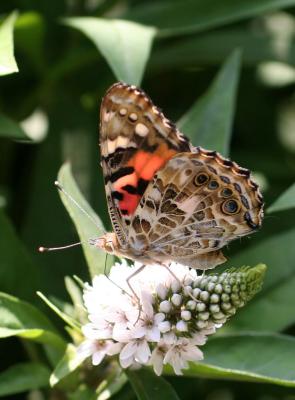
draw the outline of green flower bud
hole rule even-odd
[[[200,279],[195,281],[193,285],[194,286],[193,295],[197,295],[198,300],[193,308],[191,306],[191,300],[187,300],[186,306],[191,312],[191,318],[190,323],[194,325],[196,330],[200,330],[205,328],[205,323],[223,324],[229,318],[236,313],[237,309],[243,306],[261,289],[266,269],[265,265],[260,264],[254,267],[244,267],[237,269],[231,269],[221,274],[213,274],[207,275]]]

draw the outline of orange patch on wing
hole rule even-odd
[[[147,152],[143,150],[138,151],[134,156],[134,157],[130,159],[127,165],[134,167],[136,173],[138,177],[147,180],[151,180],[155,174],[160,168],[164,166],[166,162],[170,159],[177,153],[175,150],[169,149],[166,143],[163,143],[158,146],[157,150],[153,153]]]
[[[128,166],[133,166],[137,174],[142,170],[150,158],[151,157],[151,153],[148,153],[144,151],[140,150],[135,154],[133,158],[129,161]]]
[[[127,210],[128,215],[132,215],[135,211],[140,200],[141,196],[136,194],[130,194],[124,191],[123,191],[124,199],[119,201],[119,208],[122,210]]]
[[[114,184],[114,189],[123,195],[123,199],[118,202],[120,210],[126,210],[128,215],[132,215],[135,211],[142,196],[138,194],[129,193],[122,188],[127,185],[130,185],[137,188],[139,179],[143,179],[147,181],[150,181],[158,170],[164,166],[168,160],[172,158],[177,153],[175,150],[169,149],[165,142],[158,146],[157,150],[153,153],[140,150],[129,160],[127,166],[132,166],[135,171],[118,179]]]

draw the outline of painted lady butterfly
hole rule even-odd
[[[100,145],[108,208],[114,231],[94,240],[94,244],[110,253],[149,264],[154,262],[166,264],[173,261],[195,268],[204,269],[212,268],[226,261],[220,249],[232,240],[251,233],[261,226],[263,215],[263,201],[257,184],[252,181],[249,170],[239,167],[236,163],[222,157],[219,153],[193,146],[161,112],[144,92],[137,87],[117,82],[107,92],[102,102],[100,116]]]

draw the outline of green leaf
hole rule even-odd
[[[178,400],[179,398],[173,388],[166,380],[161,377],[156,376],[152,371],[146,368],[141,369],[136,371],[127,370],[126,373],[135,392],[137,396],[138,400]]]
[[[49,385],[49,380],[50,372],[47,367],[40,363],[30,362],[22,363],[16,364],[12,366],[0,374],[0,396],[7,396],[13,394],[20,393],[25,391],[38,389],[50,386]]]
[[[14,24],[18,16],[18,12],[14,11],[3,21],[0,27],[0,76],[7,75],[18,71],[18,67],[15,60],[14,55],[13,30]]]
[[[98,398],[94,390],[89,388],[85,384],[81,384],[78,388],[76,388],[74,392],[68,393],[67,394],[69,400],[98,400]],[[102,400],[106,400],[108,399],[106,396],[106,398]]]
[[[262,0],[258,1],[254,0],[229,0],[225,1],[211,0],[204,1],[202,0],[187,0],[183,1],[171,1],[145,2],[133,8],[126,13],[125,17],[146,24],[151,24],[155,26],[160,30],[160,34],[164,36],[170,36],[203,31],[251,17],[273,11],[282,8],[291,7],[295,5],[295,0]]]
[[[64,20],[64,24],[78,29],[84,33],[90,39],[91,39],[107,61],[117,79],[130,84],[139,85],[141,82],[146,64],[148,60],[153,40],[156,33],[156,28],[144,26],[136,23],[120,20],[103,19],[88,17],[81,17],[79,18],[68,18]]]
[[[79,322],[84,323],[88,320],[83,300],[83,295],[81,287],[71,278],[67,276],[66,278],[65,276],[65,283],[67,291],[68,292],[70,296],[75,310],[75,314]]]
[[[19,124],[8,118],[2,114],[0,114],[0,137],[6,137],[17,140],[29,140],[29,138]]]
[[[224,155],[228,156],[234,113],[240,67],[241,55],[239,50],[235,50],[226,61],[208,90],[191,108],[180,120],[178,124],[179,129],[189,136],[196,145],[201,146],[208,149],[212,149],[218,151]]]
[[[267,30],[268,23],[265,20],[265,25],[258,30],[251,29],[253,25],[228,27],[199,35],[187,36],[178,41],[171,41],[163,46],[157,46],[153,52],[150,62],[150,67],[158,72],[158,70],[163,71],[188,68],[204,67],[208,68],[208,65],[217,65],[223,61],[235,48],[240,48],[243,56],[243,65],[256,67],[258,62],[273,61],[280,61],[294,64],[294,59],[293,42],[291,45],[288,35],[285,36],[277,34],[277,36]],[[282,44],[280,44],[290,51],[281,51],[281,47],[275,45],[279,39]]]
[[[267,213],[270,213],[290,209],[295,207],[295,183],[292,184],[286,191],[282,193],[278,199],[267,209]]]
[[[4,338],[14,336],[16,336],[36,341],[45,344],[50,344],[59,350],[63,351],[65,345],[64,341],[56,332],[50,321],[38,309],[27,303],[7,294],[0,292],[0,338]]]
[[[109,374],[106,379],[105,379],[101,382],[96,390],[97,400],[104,400],[108,399],[112,397],[123,388],[123,387],[127,382],[128,380],[126,374],[118,367],[114,368],[114,372]]]
[[[35,292],[37,290],[40,281],[38,268],[37,267],[32,260],[27,250],[16,234],[14,228],[2,210],[0,210],[0,224],[1,228],[0,233],[0,262],[1,266],[0,271],[0,291],[13,292],[20,297],[31,301],[36,299]],[[28,282],[29,279],[29,284],[25,285],[20,285],[19,282]]]
[[[290,299],[294,296],[295,278],[294,260],[295,258],[295,246],[289,245],[295,242],[295,229],[289,231],[273,236],[244,251],[240,252],[237,256],[231,258],[226,266],[238,266],[248,264],[254,264],[262,261],[268,265],[268,271],[261,292],[245,307],[240,311],[224,329],[238,331],[242,330],[269,331],[281,331],[295,322],[294,306]]]
[[[106,254],[102,251],[89,244],[89,239],[92,238],[98,237],[104,233],[104,228],[101,221],[82,195],[72,175],[70,165],[66,163],[61,168],[58,175],[58,179],[59,181],[65,189],[79,205],[82,209],[86,211],[90,217],[87,217],[81,209],[72,201],[61,192],[61,198],[75,225],[82,243],[83,250],[88,264],[90,275],[92,277],[103,272],[106,258]],[[113,257],[108,255],[108,261],[112,266],[113,261]]]
[[[44,71],[47,77],[49,76],[47,71],[45,72],[46,64],[46,47],[44,44],[46,28],[45,19],[45,15],[32,10],[28,11],[22,12],[16,22],[15,27],[15,42],[17,51],[20,51],[25,54],[26,62],[30,62],[30,65],[35,69],[31,73],[35,75]]]
[[[50,385],[53,387],[63,379],[74,371],[82,364],[83,360],[79,357],[77,356],[76,347],[69,343],[62,358],[58,363],[51,375],[50,378]]]
[[[36,293],[39,295],[39,296],[47,305],[52,310],[68,325],[73,329],[80,333],[80,324],[71,317],[61,310],[54,304],[43,294],[39,292]]]
[[[188,376],[198,376],[214,378],[233,379],[248,381],[269,383],[286,386],[295,387],[295,372],[294,368],[295,350],[295,338],[286,335],[270,334],[261,334],[254,332],[249,334],[218,336],[212,337],[207,344],[203,347],[204,355],[204,361],[196,364],[190,364],[191,368],[183,373]]]

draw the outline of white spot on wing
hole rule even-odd
[[[143,123],[138,123],[135,128],[135,131],[138,135],[143,137],[147,135],[149,131],[149,130],[146,125],[142,124]]]
[[[190,197],[192,198],[189,198],[183,202],[178,204],[178,208],[187,213],[192,213],[196,207],[197,201],[195,197]]]
[[[179,175],[179,185],[180,187],[184,186],[188,179],[187,175],[186,174],[184,169]]]
[[[117,147],[117,140],[107,140],[107,144],[108,154],[114,153]]]
[[[136,113],[131,113],[129,116],[130,120],[135,121],[139,118],[138,117]]]
[[[125,108],[121,108],[119,112],[121,116],[125,116],[127,113],[127,109]]]
[[[118,136],[116,144],[117,147],[125,148],[127,147],[129,142],[129,138],[127,137],[122,136]]]
[[[108,122],[110,117],[110,114],[106,109],[103,113],[103,120],[104,122]]]

